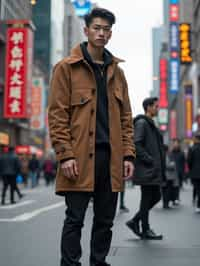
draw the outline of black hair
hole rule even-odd
[[[158,102],[158,98],[156,97],[150,97],[145,99],[144,99],[143,103],[142,103],[144,111],[146,112],[148,107],[148,106],[152,106],[157,100]]]
[[[114,14],[108,10],[103,8],[93,8],[90,13],[86,14],[84,17],[85,23],[88,28],[92,22],[93,19],[98,17],[104,19],[108,21],[111,27],[114,23],[115,24],[116,19]]]

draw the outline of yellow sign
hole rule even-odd
[[[9,145],[9,135],[5,133],[0,132],[0,144],[5,145]]]
[[[180,24],[179,31],[180,29],[180,60],[182,64],[187,64],[192,62],[191,49],[191,28],[190,24],[186,23],[182,23],[184,24]]]

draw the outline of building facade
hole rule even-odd
[[[83,30],[83,23],[81,18],[80,18],[76,15],[74,7],[70,0],[65,0],[64,3],[64,16],[63,35],[63,56],[65,56],[69,55],[72,48],[73,47],[84,40],[85,38]]]
[[[5,64],[6,42],[6,27],[7,29],[6,20],[23,19],[30,20],[32,16],[32,7],[29,0],[20,0],[16,1],[8,0],[1,0],[0,3],[0,59],[1,57],[0,64],[0,134],[4,136],[3,140],[0,137],[0,144],[9,144],[13,146],[17,145],[17,143],[23,142],[28,143],[29,141],[28,133],[29,129],[28,128],[28,124],[26,120],[18,119],[5,119],[3,115],[4,98],[5,78]]]
[[[153,66],[152,70],[153,78],[153,89],[151,92],[151,96],[158,96],[159,94],[159,60],[161,51],[163,36],[163,27],[156,27],[152,29],[152,60]]]

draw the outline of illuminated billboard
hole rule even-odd
[[[179,25],[180,35],[180,62],[183,64],[187,64],[192,62],[191,47],[191,25],[187,23],[183,23]]]
[[[75,9],[76,15],[80,17],[84,16],[88,13],[90,12],[92,6],[90,1],[88,0],[76,0],[72,2]]]

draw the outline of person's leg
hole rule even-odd
[[[196,187],[193,181],[192,182],[193,189],[192,196],[192,202],[195,207],[197,195]]]
[[[3,176],[3,182],[2,193],[1,204],[4,205],[5,203],[5,198],[7,189],[9,185],[8,178],[5,176]]]
[[[142,230],[145,231],[149,228],[149,211],[151,200],[152,195],[151,190],[151,186],[149,185],[143,185],[145,186],[141,186],[141,195],[140,206],[139,210],[135,215],[129,222],[131,222],[131,220],[134,224],[134,222],[139,223],[140,219],[142,223]]]
[[[197,204],[197,208],[200,209],[200,180],[197,180],[196,183],[196,190]]]
[[[91,248],[90,263],[91,266],[99,266],[108,265],[106,262],[106,257],[108,254],[110,248],[112,237],[112,232],[111,230],[116,211],[118,194],[117,192],[112,192],[111,186],[110,167],[110,154],[109,149],[96,149],[95,170],[95,186],[93,206],[94,208],[94,217],[93,222],[91,239],[90,248]]]
[[[119,207],[121,211],[125,212],[129,212],[129,210],[125,205],[124,201],[125,193],[125,188],[124,186],[124,191],[120,192],[120,206]]]
[[[123,208],[124,204],[124,191],[120,192],[120,208]]]
[[[16,183],[16,177],[14,174],[13,176],[9,176],[10,191],[10,201],[12,204],[15,203],[14,196],[15,187]]]
[[[92,193],[86,192],[67,192],[66,197],[66,203],[67,207],[66,212],[66,217],[63,228],[61,242],[61,266],[74,266],[81,265],[79,261],[80,260],[82,251],[80,242],[81,238],[81,230],[83,226],[84,219],[86,210]]]
[[[168,196],[169,192],[168,194],[169,188],[169,184],[167,180],[166,184],[162,187],[162,195],[163,207],[164,209],[168,209],[169,207],[169,202],[168,198],[170,198]]]
[[[151,192],[152,196],[151,197],[151,201],[149,206],[149,210],[151,210],[161,199],[161,195],[160,186],[158,185],[154,185],[152,186],[151,187]]]

